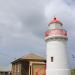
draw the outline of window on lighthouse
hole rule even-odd
[[[53,56],[52,58],[51,56],[51,62],[55,61],[54,60]]]
[[[63,28],[60,24],[56,23],[52,24],[51,24],[49,28],[50,29],[63,29]]]

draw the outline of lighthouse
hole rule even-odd
[[[50,23],[48,25],[48,30],[45,34],[45,38],[47,50],[47,60],[46,71],[46,75],[71,75],[70,71],[69,66],[67,55],[68,54],[67,51],[67,41],[68,39],[67,32],[64,28],[63,30],[63,25],[61,21],[55,17],[54,17]]]

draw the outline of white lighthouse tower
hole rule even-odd
[[[48,28],[49,28],[47,32],[45,34],[45,39],[47,46],[47,64],[46,71],[46,75],[71,75],[68,62],[67,53],[67,42],[68,38],[67,35],[67,31],[63,29],[62,25],[63,25],[57,18],[53,18],[53,20],[49,23]]]

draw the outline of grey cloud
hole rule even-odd
[[[6,62],[6,67],[7,66],[8,66],[11,59],[11,62],[13,58],[22,56],[23,55],[29,52],[32,52],[40,54],[45,55],[46,50],[44,38],[44,32],[47,30],[48,26],[48,21],[50,21],[53,16],[56,16],[61,19],[64,24],[64,28],[69,32],[69,38],[70,36],[69,43],[69,50],[74,49],[74,41],[73,43],[75,35],[74,32],[74,27],[75,21],[74,23],[75,16],[73,15],[75,12],[75,8],[74,4],[72,5],[73,2],[71,1],[70,7],[67,3],[70,3],[70,0],[69,1],[67,0],[66,1],[62,0],[37,0],[39,1],[33,0],[6,0],[8,1],[4,0],[0,0],[0,52],[1,52],[10,56],[10,60],[9,58]],[[5,57],[3,54],[3,59],[2,59],[3,61],[1,62],[3,62],[9,57]],[[2,67],[5,63],[1,63],[0,65],[2,65]],[[75,51],[69,51],[72,53]],[[46,6],[46,11],[45,9]],[[71,57],[70,60],[71,62]],[[46,16],[45,14],[46,12]]]
[[[42,42],[45,42],[42,39],[33,34],[34,31],[32,30],[34,29],[32,26],[32,28],[29,26],[28,25],[26,22],[28,21],[25,21],[30,19],[26,19],[31,16],[33,18],[30,14],[30,16],[28,16],[30,12],[31,15],[31,11],[33,14],[35,11],[39,12],[42,8],[40,7],[41,5],[38,7],[38,4],[40,3],[33,1],[35,5],[32,5],[34,4],[29,2],[31,1],[26,2],[25,0],[20,0],[22,1],[18,0],[19,1],[15,0],[17,1],[11,0],[13,1],[7,0],[8,1],[2,0],[4,1],[0,1],[1,6],[0,11],[1,9],[0,14],[0,38],[1,36],[0,41],[0,52],[1,52],[10,56],[11,58],[11,60],[16,57],[19,57],[23,55],[28,52],[36,52],[41,54],[44,48],[42,44]],[[8,59],[8,57],[3,55],[3,58],[1,63],[0,64],[1,65],[2,65],[4,69],[7,66],[9,65],[6,65],[10,63],[10,59]],[[37,16],[37,20],[39,18],[38,15],[39,17],[38,12],[35,16],[33,15],[35,19]],[[39,22],[39,21],[42,22],[39,19],[38,24]],[[34,6],[37,5],[37,7]],[[30,7],[29,5],[30,3]],[[36,30],[36,27],[35,28]],[[5,61],[7,62],[4,62]],[[3,62],[5,63],[2,63]]]

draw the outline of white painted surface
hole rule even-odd
[[[61,69],[58,70],[55,69],[46,71],[47,72],[46,75],[71,75],[71,74],[70,70],[65,70],[63,69],[59,70]]]
[[[47,42],[47,68],[46,75],[51,75],[49,74],[54,75],[70,75],[69,65],[68,64],[67,51],[67,45],[66,40],[51,40],[53,41],[49,40]],[[51,62],[51,57],[53,57],[53,62]]]

